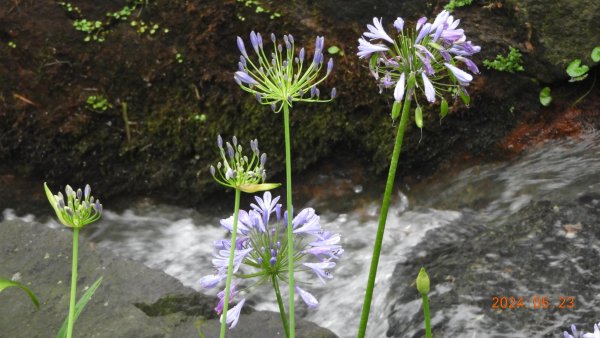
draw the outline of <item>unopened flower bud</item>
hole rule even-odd
[[[216,173],[216,170],[214,166],[212,164],[210,167],[210,172],[213,177]]]
[[[334,99],[337,95],[337,91],[335,87],[334,87],[331,92],[331,99]]]
[[[421,267],[420,271],[416,280],[417,289],[420,294],[422,295],[426,295],[429,293],[430,289],[430,281],[428,276],[425,270],[425,268]]]
[[[87,200],[89,197],[91,193],[91,188],[89,184],[86,184],[85,188],[84,189],[84,198]]]

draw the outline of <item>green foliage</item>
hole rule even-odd
[[[183,61],[183,57],[181,53],[176,53],[175,58],[176,62],[179,63],[183,63],[184,59]]]
[[[344,51],[339,48],[339,47],[335,45],[331,45],[327,50],[328,53],[332,55],[336,55],[337,54],[341,56],[344,56]]]
[[[545,87],[540,91],[539,95],[539,99],[540,103],[544,106],[548,106],[551,102],[552,101],[551,90],[549,87]]]
[[[264,5],[260,0],[235,0],[239,3],[243,3],[245,7],[252,8],[253,8],[255,13],[261,13],[268,14],[270,19],[273,20],[277,18],[281,17],[281,14],[277,12],[273,11],[266,7]],[[241,14],[237,12],[237,16],[240,21],[245,21],[245,17]]]
[[[109,31],[109,27],[113,26],[119,22],[125,22],[129,20],[135,11],[139,9],[141,14],[141,8],[148,5],[148,0],[136,0],[125,6],[118,11],[106,13],[107,21],[93,20],[85,18],[79,8],[69,3],[63,2],[57,3],[61,6],[69,13],[77,18],[73,22],[73,27],[77,30],[86,33],[84,41],[88,42],[92,41],[99,42],[104,42]],[[135,28],[139,34],[149,33],[149,35],[153,35],[160,31],[160,27],[158,23],[144,21],[140,19],[130,21],[130,26]],[[164,27],[163,31],[166,35],[170,30]]]
[[[450,0],[448,4],[445,7],[444,5],[444,9],[450,12],[454,10],[456,8],[467,6],[471,4],[473,0]]]
[[[104,28],[104,24],[100,21],[91,21],[84,19],[80,20],[75,20],[73,23],[73,27],[77,30],[86,33],[84,40],[86,42],[92,41],[101,42],[105,41],[106,32]]]
[[[30,289],[23,285],[15,281],[2,278],[0,278],[0,292],[9,287],[17,287],[21,289],[26,293],[28,294],[35,306],[39,309],[40,305],[38,300],[34,294]]]
[[[16,43],[13,41],[9,41],[8,44],[8,46],[14,49],[15,47],[16,49]]]
[[[498,55],[496,57],[493,61],[488,60],[484,60],[483,63],[488,69],[494,69],[498,71],[509,72],[509,73],[520,72],[524,71],[524,67],[522,65],[523,61],[522,58],[522,54],[515,48],[509,46],[509,52],[506,56]]]
[[[566,70],[567,74],[572,78],[568,81],[573,82],[580,81],[586,78],[588,74],[589,68],[587,65],[582,65],[580,59],[575,59],[567,66]]]
[[[91,299],[93,295],[100,285],[102,281],[103,277],[100,277],[84,294],[77,302],[75,308],[75,312],[74,321],[76,321],[79,316],[82,312],[87,304]],[[66,317],[56,337],[57,338],[65,338],[67,333],[68,319]]]
[[[447,116],[448,112],[448,102],[444,99],[442,99],[440,106],[440,120]]]
[[[591,56],[592,60],[595,62],[599,62],[600,60],[600,46],[596,46],[592,51]]]
[[[100,95],[90,95],[86,100],[86,104],[88,109],[95,111],[105,111],[108,109],[113,107],[104,96],[99,94]]]

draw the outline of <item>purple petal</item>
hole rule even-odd
[[[369,57],[372,53],[389,51],[387,47],[381,44],[372,44],[366,40],[362,38],[358,38],[359,44],[358,48],[359,52],[356,54],[361,58],[365,58]]]
[[[403,30],[404,22],[404,20],[402,18],[398,17],[394,22],[393,24],[396,29],[400,32]]]
[[[296,291],[302,299],[307,305],[308,307],[312,309],[317,307],[318,305],[318,301],[313,295],[297,286],[294,287]]]
[[[432,84],[429,79],[425,73],[421,73],[424,86],[424,89],[427,100],[432,103],[435,102],[435,90]]]
[[[448,68],[461,84],[468,84],[473,79],[472,75],[471,75],[460,69],[448,63],[444,63],[444,65]]]
[[[246,83],[252,85],[258,84],[258,82],[247,73],[242,71],[239,71],[235,72],[234,78],[244,83]]]
[[[241,37],[238,36],[237,39],[237,44],[238,48],[242,54],[243,55],[247,58],[248,56],[245,49],[244,43]]]
[[[479,74],[479,72],[478,68],[475,63],[471,60],[461,56],[457,56],[456,59],[461,61],[466,64],[470,71],[474,73],[475,74]]]
[[[420,30],[416,40],[415,39],[415,43],[419,43],[426,35],[430,33],[431,29],[431,25],[430,23],[426,23]]]
[[[236,306],[227,311],[226,323],[229,324],[229,329],[230,329],[234,328],[237,324],[240,316],[241,310],[246,300],[244,297]]]
[[[423,24],[427,21],[427,18],[425,17],[421,17],[417,22],[416,27],[417,32]]]
[[[402,73],[398,81],[394,90],[394,99],[399,102],[402,101],[404,95],[405,87],[405,73]]]

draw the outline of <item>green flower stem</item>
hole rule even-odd
[[[233,272],[233,263],[235,251],[236,243],[238,220],[238,216],[239,212],[241,191],[239,188],[235,188],[235,193],[234,216],[231,241],[229,258],[228,269],[227,273],[226,286],[224,298],[224,303],[220,334],[221,338],[225,338],[226,328],[226,319],[228,308],[231,283]]]
[[[282,298],[281,297],[280,291],[277,279],[278,278],[274,275],[271,276],[278,304],[283,326],[285,331],[285,335],[289,338],[289,329],[286,316]]]
[[[430,338],[432,337],[430,319],[430,315],[428,297],[425,293],[423,296],[422,294],[423,307],[425,323],[426,333],[426,338]]]
[[[76,298],[77,276],[78,247],[79,228],[73,228],[73,242],[72,265],[72,271],[70,301],[68,320],[67,333],[67,338],[72,338],[72,333],[74,324],[75,308]]]
[[[289,125],[289,107],[287,102],[283,102],[285,139],[286,173],[286,207],[288,211],[287,224],[287,238],[288,260],[289,267],[288,272],[289,296],[289,338],[295,338],[294,304],[294,255],[294,248],[292,222],[293,217],[292,202],[292,191],[291,168],[290,130]]]
[[[369,276],[363,305],[358,335],[359,338],[364,338],[366,330],[371,304],[375,281],[386,222],[388,212],[391,200],[391,196],[399,157],[401,149],[404,134],[409,118],[409,112],[411,104],[410,96],[408,94],[404,102],[400,121],[397,133],[390,166],[385,190],[382,205],[377,232],[373,252],[370,268]],[[407,88],[407,92],[411,92],[411,88]]]

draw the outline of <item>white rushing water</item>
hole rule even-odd
[[[513,161],[474,167],[440,179],[430,186],[410,191],[408,198],[397,192],[389,213],[367,337],[385,337],[387,332],[390,301],[388,293],[396,265],[404,261],[407,253],[419,256],[420,246],[427,232],[448,226],[454,226],[466,210],[480,210],[484,219],[500,221],[534,200],[553,195],[577,195],[582,191],[600,192],[600,147],[597,136],[590,136],[577,141],[552,142]],[[212,256],[215,240],[222,238],[226,233],[219,225],[219,219],[229,215],[203,215],[194,210],[165,205],[155,205],[147,201],[139,201],[122,212],[104,211],[102,220],[88,236],[100,246],[122,256],[140,261],[150,267],[160,269],[182,281],[186,285],[200,291],[199,281],[202,276],[212,273]],[[321,303],[316,310],[306,310],[303,305],[298,305],[301,316],[333,331],[342,338],[356,336],[378,219],[379,199],[361,197],[362,189],[357,186],[353,189],[357,200],[362,198],[362,202],[343,212],[321,208],[318,199],[300,207],[314,207],[321,218],[322,228],[341,235],[345,252],[333,272],[334,278],[325,285],[313,284],[309,288]],[[277,311],[275,296],[264,286],[249,297],[257,303],[257,308]],[[452,320],[468,322],[465,327],[475,326],[481,312],[466,305],[462,308],[455,308]],[[408,311],[420,308],[419,298],[415,296],[415,302],[403,305]],[[4,210],[4,218],[9,219],[18,217],[10,210]],[[444,292],[444,285],[438,285],[436,291],[439,295]],[[59,226],[51,221],[48,226]],[[439,321],[434,313],[433,322]],[[28,221],[33,221],[32,217],[26,216]]]

